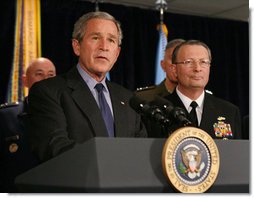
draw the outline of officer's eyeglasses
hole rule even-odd
[[[174,63],[177,64],[182,64],[186,67],[190,67],[188,68],[194,67],[195,63],[198,63],[201,67],[205,68],[210,67],[211,63],[209,60],[205,59],[196,60],[192,59],[187,59],[187,60],[176,62]]]

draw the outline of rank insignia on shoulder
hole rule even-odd
[[[217,118],[218,122],[213,124],[214,131],[215,135],[217,138],[228,139],[229,137],[233,137],[233,135],[230,124],[228,124],[224,122],[226,118],[221,116],[220,116]]]
[[[149,89],[153,89],[157,86],[154,85],[153,86],[149,86],[138,88],[136,90],[137,92],[142,91],[151,90]]]
[[[6,103],[0,104],[0,109],[3,108],[15,106],[19,105],[19,102],[14,102],[10,103]]]

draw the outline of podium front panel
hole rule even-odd
[[[140,138],[100,138],[98,137],[76,146],[72,149],[36,167],[17,177],[15,182],[20,192],[106,192],[126,193],[171,192],[175,192],[167,180],[166,176],[163,174],[161,160],[162,150],[166,139]],[[213,186],[206,192],[215,193],[249,193],[249,140],[215,140],[220,153],[220,168],[218,176]]]

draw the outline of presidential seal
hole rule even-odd
[[[206,191],[212,186],[216,179],[219,171],[220,160],[219,156],[219,152],[216,144],[210,135],[204,131],[198,128],[192,127],[184,127],[177,130],[169,136],[163,148],[162,157],[162,165],[164,173],[168,179],[170,184],[179,192],[188,193],[201,193]]]

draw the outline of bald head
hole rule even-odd
[[[31,88],[34,83],[41,80],[46,79],[50,77],[54,77],[56,74],[56,70],[54,65],[50,60],[46,58],[41,57],[36,59],[35,59],[32,61],[31,62],[27,68],[26,72],[23,76],[23,80],[24,86],[25,86],[29,89]]]

